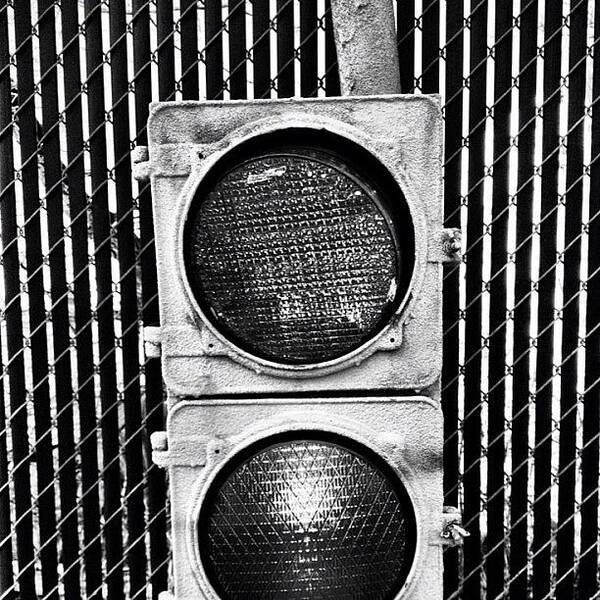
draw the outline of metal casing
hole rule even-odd
[[[441,264],[444,260],[442,213],[442,120],[438,96],[400,96],[220,102],[154,103],[148,125],[149,161],[137,165],[138,176],[150,178],[152,186],[161,320],[160,338],[163,374],[170,397],[228,394],[281,393],[363,389],[423,389],[436,382],[441,370]],[[390,172],[405,196],[413,223],[415,238],[415,263],[408,295],[383,331],[354,352],[324,364],[296,366],[281,365],[251,356],[225,339],[202,314],[190,290],[183,262],[183,230],[188,210],[198,185],[220,158],[249,139],[272,132],[299,129],[324,130],[363,147]]]
[[[311,429],[346,436],[368,447],[388,462],[401,479],[409,494],[415,511],[417,527],[417,544],[411,570],[404,586],[397,596],[397,600],[430,600],[442,597],[442,546],[446,543],[440,535],[444,528],[442,477],[442,448],[443,444],[442,415],[438,402],[425,397],[413,397],[289,399],[183,400],[170,411],[167,424],[169,446],[154,451],[154,462],[168,468],[170,486],[175,600],[220,600],[207,579],[199,555],[196,530],[197,518],[207,490],[222,466],[246,447],[259,440],[284,431]]]

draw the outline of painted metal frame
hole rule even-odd
[[[423,389],[437,381],[441,367],[441,263],[450,259],[442,222],[442,121],[438,96],[392,96],[199,103],[193,102],[153,104],[148,126],[149,152],[136,165],[138,177],[152,180],[161,314],[160,341],[164,378],[171,396],[361,389],[368,380],[370,389]],[[392,175],[406,198],[415,233],[415,263],[408,293],[386,328],[355,351],[335,360],[309,365],[282,364],[257,357],[234,345],[211,324],[193,297],[184,268],[183,231],[190,204],[200,183],[221,158],[244,142],[274,132],[298,129],[326,130],[343,140],[348,139],[372,154]]]
[[[422,396],[401,397],[297,398],[284,399],[184,400],[170,411],[167,426],[169,434],[168,445],[164,436],[155,436],[153,458],[156,463],[167,468],[169,473],[173,530],[174,600],[220,600],[208,581],[200,559],[196,530],[199,511],[213,480],[222,467],[246,447],[278,433],[300,430],[318,430],[348,437],[371,449],[390,465],[407,489],[415,511],[417,534],[415,554],[409,576],[396,598],[404,600],[429,600],[442,597],[442,546],[448,543],[442,535],[448,521],[443,509],[442,474],[442,454],[443,450],[442,415],[438,402]]]

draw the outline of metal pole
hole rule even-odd
[[[342,95],[364,95],[393,94],[401,92],[400,74],[393,4],[393,0],[332,0],[331,3]]]

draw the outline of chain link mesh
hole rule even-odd
[[[156,598],[170,580],[165,476],[151,464],[148,433],[163,428],[163,402],[158,361],[143,357],[143,326],[158,322],[154,249],[148,187],[131,180],[131,147],[144,143],[149,100],[261,98],[336,95],[339,89],[328,3],[324,0],[222,1],[213,0],[0,1],[0,206],[1,238],[0,386],[0,598]],[[464,229],[464,261],[445,272],[443,397],[446,429],[445,476],[446,502],[461,507],[470,536],[463,549],[445,553],[446,598],[600,598],[598,578],[600,315],[600,121],[595,113],[600,90],[598,3],[593,0],[518,0],[508,3],[497,0],[396,0],[403,89],[407,92],[442,94],[446,124],[446,225]]]

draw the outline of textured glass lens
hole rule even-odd
[[[212,585],[223,600],[278,599],[392,599],[402,587],[413,559],[415,531],[414,516],[406,491],[392,473],[382,469],[363,454],[339,444],[315,439],[298,439],[274,444],[246,458],[214,485],[201,513],[199,528],[199,541],[202,560]]]
[[[190,210],[186,238],[186,266],[192,290],[207,316],[224,334],[254,355],[284,363],[318,363],[344,355],[363,344],[384,326],[397,305],[398,276],[403,266],[390,219],[382,208],[377,192],[362,182],[359,175],[338,159],[316,152],[289,152],[253,157],[233,167],[204,190]]]

